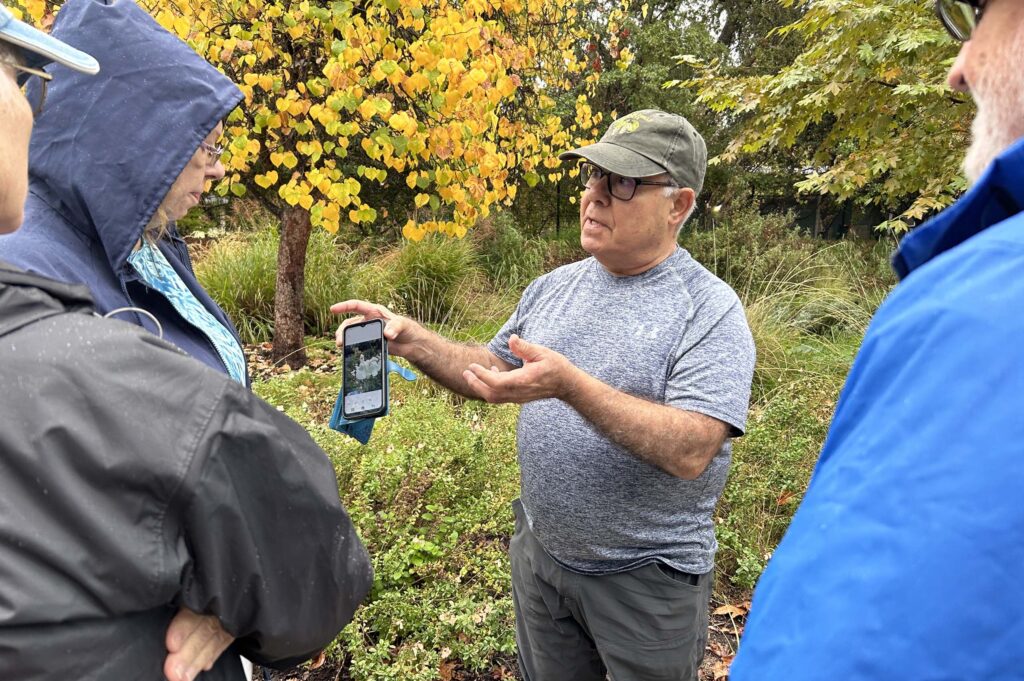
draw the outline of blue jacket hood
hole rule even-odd
[[[205,137],[243,98],[238,88],[186,44],[159,26],[146,12],[129,0],[70,0],[61,8],[52,35],[96,57],[101,66],[101,77],[95,78],[55,65],[44,110],[36,122],[30,148],[30,175],[34,191],[78,229],[93,230],[107,255],[111,269],[119,274],[126,265],[127,257],[169,189]]]

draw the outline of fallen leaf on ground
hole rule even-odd
[[[720,679],[727,679],[729,675],[729,668],[735,656],[730,656],[717,662],[716,662],[713,668],[714,679],[717,681]]]
[[[730,617],[742,617],[747,614],[748,610],[741,605],[726,604],[713,610],[712,614],[717,615],[726,615]]]

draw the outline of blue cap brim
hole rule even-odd
[[[93,57],[18,20],[4,7],[0,5],[0,39],[20,49],[29,67],[39,68],[53,62],[61,64],[77,71],[92,75],[98,73],[100,68],[98,63]]]

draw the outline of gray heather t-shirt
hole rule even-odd
[[[735,437],[744,431],[755,357],[754,345],[741,304],[733,291],[679,247],[671,257],[645,273],[626,277],[613,276],[593,258],[558,268],[529,284],[514,313],[487,347],[498,357],[516,366],[522,363],[507,348],[511,333],[561,353],[587,373],[628,394],[713,417],[727,423]],[[586,573],[618,572],[659,560],[685,572],[702,574],[712,569],[716,547],[712,513],[726,480],[732,449],[728,440],[703,473],[692,482],[676,478],[612,443],[566,403],[553,398],[523,404],[517,429],[523,505],[536,537],[552,557],[570,569]]]

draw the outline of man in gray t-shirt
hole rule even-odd
[[[754,362],[754,345],[736,293],[677,246],[678,233],[693,208],[704,177],[707,156],[703,139],[683,117],[645,109],[616,120],[598,143],[562,154],[561,159],[582,158],[581,245],[594,257],[556,269],[529,284],[511,318],[486,347],[451,343],[411,320],[364,301],[339,302],[331,311],[386,318],[390,352],[408,359],[434,379],[457,393],[490,401],[523,403],[517,433],[523,497],[515,504],[516,530],[510,545],[520,667],[526,681],[681,680],[696,679],[705,642],[715,542],[712,513],[727,477],[732,437],[743,434]]]

